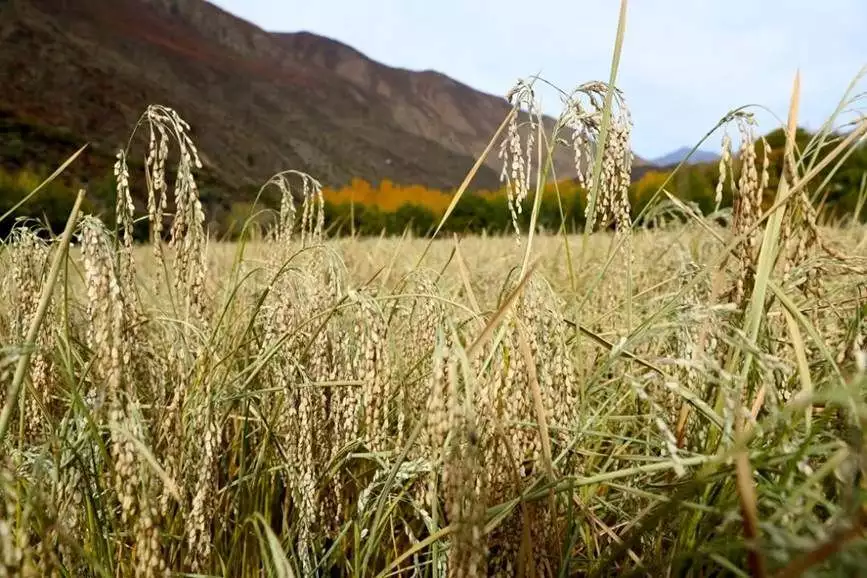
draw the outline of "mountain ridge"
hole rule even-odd
[[[680,164],[690,153],[693,147],[683,146],[657,158],[651,159],[646,162],[649,164],[658,167],[667,167]],[[688,164],[692,165],[718,161],[720,157],[715,153],[700,149],[695,151],[689,159]]]
[[[468,172],[510,108],[505,99],[478,90],[435,70],[413,71],[382,64],[343,42],[307,32],[269,32],[203,0],[6,0],[0,7],[0,86],[0,110],[6,119],[25,127],[24,133],[51,126],[93,146],[93,156],[108,156],[125,144],[137,120],[149,103],[173,107],[192,127],[192,137],[215,180],[234,187],[258,185],[275,173],[289,168],[307,171],[327,185],[341,185],[356,177],[375,182],[383,179],[446,189],[458,186]],[[498,187],[499,160],[493,151],[475,176],[474,187]],[[572,154],[563,148],[554,158],[558,177],[573,175]],[[72,151],[46,151],[45,162],[61,160]],[[27,157],[27,142],[23,142],[20,158]]]

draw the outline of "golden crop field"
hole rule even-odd
[[[863,119],[820,161],[787,142],[779,185],[770,191],[767,156],[756,155],[746,116],[732,115],[744,139],[738,153],[723,155],[723,185],[734,188],[735,207],[705,217],[659,188],[660,218],[634,225],[628,201],[628,131],[622,117],[589,116],[588,142],[599,138],[597,121],[611,122],[609,139],[584,176],[590,185],[588,225],[583,236],[520,230],[506,236],[329,238],[323,232],[321,186],[302,172],[281,173],[268,183],[284,194],[272,226],[225,244],[208,238],[195,180],[197,152],[176,112],[152,106],[141,124],[154,136],[147,154],[147,213],[135,214],[125,154],[118,155],[116,226],[73,209],[65,232],[44,236],[22,223],[2,248],[0,470],[0,576],[593,576],[853,576],[863,571],[865,443],[867,228],[854,223],[821,224],[809,196],[822,192],[815,172],[840,160],[867,132]],[[508,156],[513,208],[533,194],[523,154]],[[152,242],[133,244],[133,222],[148,220]],[[169,144],[180,152],[174,177],[165,163]],[[507,132],[513,151],[527,146],[516,130]],[[585,89],[604,97],[604,82]]]

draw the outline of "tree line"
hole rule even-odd
[[[397,184],[385,179],[376,184],[354,179],[342,187],[327,187],[323,190],[326,226],[333,235],[360,235],[401,234],[408,230],[418,236],[428,235],[436,228],[453,197],[455,191],[434,189],[416,184]],[[665,169],[644,169],[628,190],[633,219],[646,214],[647,205],[664,185],[665,190],[704,215],[709,215],[717,208],[716,195],[718,163],[706,163]],[[821,178],[812,180],[823,187],[809,191],[825,219],[853,218],[863,221],[867,219],[863,206],[867,171],[867,143],[854,147],[841,166],[823,168]],[[251,219],[266,227],[279,206],[279,196],[272,190],[253,203],[256,190],[226,192],[213,182],[201,186],[201,195],[211,233],[217,238],[232,239],[238,235],[244,223]],[[469,190],[463,195],[443,227],[444,232],[501,234],[509,232],[513,226],[505,190]],[[540,230],[575,232],[584,228],[587,191],[571,179],[545,185],[536,224]],[[61,229],[72,205],[76,183],[60,179],[46,187],[16,211],[16,215],[33,218],[54,231]],[[4,213],[39,184],[50,173],[44,168],[29,166],[12,169],[0,165],[0,214]],[[763,157],[763,142],[768,142],[771,179],[765,193],[765,207],[772,203],[781,171],[784,133],[777,129],[757,143],[758,163]],[[108,175],[89,183],[87,209],[108,218],[113,214],[114,193],[112,176]],[[532,192],[523,204],[518,221],[523,231],[529,226],[533,197]],[[813,135],[804,130],[798,130],[796,145],[803,150]],[[732,191],[726,186],[720,208],[731,207]],[[817,160],[836,144],[830,140],[818,154]],[[0,233],[5,235],[12,224],[7,218]],[[138,236],[145,239],[147,231],[137,231]],[[137,191],[138,201],[143,200],[143,191]]]

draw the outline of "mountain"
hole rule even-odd
[[[461,182],[509,110],[504,98],[486,94],[434,71],[412,71],[386,66],[339,42],[309,33],[270,33],[203,0],[0,0],[0,123],[7,143],[0,142],[0,163],[24,163],[35,156],[48,165],[56,165],[86,141],[93,143],[81,164],[109,169],[116,149],[125,146],[133,128],[147,105],[157,103],[172,107],[189,123],[208,175],[221,184],[237,188],[258,185],[276,172],[290,168],[307,171],[327,185],[340,185],[357,176],[373,182],[384,179],[450,189]],[[474,186],[497,187],[500,163],[494,150],[474,180]],[[571,154],[565,149],[555,158],[558,177],[574,175]],[[132,156],[144,157],[143,144]]]
[[[678,149],[658,158],[648,161],[649,164],[659,167],[664,167],[675,166],[682,162],[689,154],[693,147],[682,147]],[[718,161],[720,156],[712,152],[701,150],[697,150],[689,159],[688,164],[698,164]]]

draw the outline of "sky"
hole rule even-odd
[[[632,0],[628,6],[625,37],[617,85],[624,92],[634,123],[632,139],[634,153],[650,160],[682,146],[695,146],[731,108],[752,104],[766,106],[773,114],[756,109],[761,133],[777,128],[786,116],[795,72],[801,73],[800,126],[816,128],[833,112],[850,83],[867,63],[867,0]],[[619,9],[617,0],[359,0],[291,2],[278,0],[210,0],[219,6],[272,32],[308,31],[339,40],[384,64],[415,70],[436,70],[480,90],[503,97],[517,80],[538,74],[567,92],[588,80],[608,80]],[[544,112],[557,115],[560,101],[554,91],[539,90]],[[717,131],[701,148],[716,151],[722,134]],[[860,81],[855,92],[867,91],[867,79]]]

